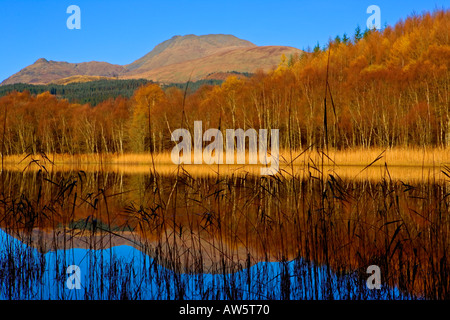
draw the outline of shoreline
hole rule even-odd
[[[323,156],[321,152],[314,150],[301,151],[297,150],[280,150],[280,166],[290,166],[292,161],[293,165],[320,164],[331,166],[366,166],[370,164],[373,166],[385,166],[385,162],[390,167],[398,166],[411,167],[423,167],[450,166],[450,148],[445,149],[441,148],[395,148],[391,149],[371,148],[367,149],[360,148],[356,149],[336,150],[330,149],[328,153]],[[152,164],[152,155],[149,153],[90,153],[88,154],[46,154],[44,157],[42,154],[28,155],[24,154],[20,155],[7,155],[2,159],[4,164],[11,165],[25,165],[33,161],[38,161],[43,164],[65,164],[70,165],[74,164],[93,165],[145,165]],[[160,153],[153,153],[153,159],[155,164],[160,165],[177,165],[172,162],[170,150]],[[229,165],[234,166],[261,166],[261,164],[248,164],[248,158],[249,154],[246,152],[246,164],[226,164],[225,162],[220,166],[225,166]],[[183,166],[217,166],[217,164],[210,165],[204,164],[186,164]]]
[[[320,178],[322,174],[325,179],[331,174],[345,179],[372,180],[388,179],[401,180],[448,179],[447,172],[450,176],[450,149],[429,148],[425,150],[397,148],[384,151],[380,149],[329,150],[328,157],[315,150],[309,150],[305,152],[292,151],[293,162],[289,161],[291,157],[289,149],[280,151],[280,164],[278,174],[286,178],[297,177],[308,178],[312,176]],[[3,160],[3,171],[32,171],[45,170],[49,172],[71,172],[75,171],[96,172],[115,172],[121,174],[150,174],[155,169],[158,174],[165,176],[186,174],[195,177],[228,176],[250,175],[260,176],[261,164],[211,164],[184,164],[179,166],[171,162],[170,152],[153,154],[155,167],[153,167],[151,154],[80,154],[76,155],[60,154],[45,155],[49,160],[41,155],[22,155],[6,156]]]

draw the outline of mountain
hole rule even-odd
[[[256,45],[248,41],[240,39],[231,35],[216,34],[212,35],[207,35],[199,36],[193,35],[179,36],[175,36],[168,40],[158,45],[150,52],[141,58],[130,64],[125,67],[133,72],[140,73],[153,69],[168,65],[182,62],[200,58],[225,50],[226,51],[239,48],[257,47]]]
[[[259,47],[250,42],[231,35],[219,34],[197,36],[195,35],[175,36],[157,45],[153,50],[134,62],[123,66],[97,61],[78,63],[51,61],[41,58],[31,65],[26,67],[2,82],[1,85],[18,83],[39,84],[74,82],[78,80],[83,81],[99,78],[132,79],[138,79],[142,78],[164,83],[179,82],[185,82],[190,78],[196,80],[211,78],[213,74],[223,75],[230,72],[247,73],[252,73],[259,69],[267,70],[278,64],[282,54],[288,55],[301,52],[301,50],[290,47],[276,46]]]
[[[2,85],[18,83],[39,84],[45,84],[69,77],[82,75],[86,76],[115,77],[128,71],[127,69],[122,66],[112,64],[105,62],[98,62],[96,61],[80,63],[74,63],[51,61],[41,58],[31,65],[26,67],[2,82]]]
[[[221,75],[219,74],[236,72],[243,73],[253,73],[259,69],[267,71],[279,64],[282,53],[287,56],[301,53],[302,51],[296,48],[281,46],[265,46],[257,47],[242,48],[229,50],[224,50],[208,56],[175,64],[171,64],[139,73],[135,72],[132,74],[124,74],[121,78],[126,79],[141,78],[166,83],[181,83],[190,80],[195,81],[203,79],[220,79],[220,76],[214,78],[214,74]]]

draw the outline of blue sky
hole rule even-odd
[[[231,34],[259,45],[286,45],[303,49],[314,46],[318,41],[322,46],[331,37],[345,33],[352,36],[357,25],[365,29],[366,21],[371,14],[366,13],[367,6],[375,4],[381,8],[381,25],[392,24],[414,12],[432,11],[436,8],[450,8],[450,0],[369,0],[334,1],[270,0],[206,0],[161,0],[157,1],[131,0],[123,1],[107,0],[0,0],[0,28],[1,32],[0,61],[0,82],[43,56],[49,60],[74,62],[97,61],[104,61],[117,64],[128,64],[152,50],[156,45],[176,35],[194,34],[198,35],[218,33]],[[78,5],[81,10],[81,30],[69,30],[65,24],[70,15],[66,13],[68,5]]]

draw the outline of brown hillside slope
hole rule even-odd
[[[119,78],[125,79],[144,78],[151,80],[168,83],[175,82],[184,82],[188,81],[190,76],[192,81],[207,78],[209,74],[220,72],[231,72],[231,71],[252,73],[260,69],[266,71],[278,65],[282,54],[288,56],[292,54],[299,54],[303,51],[295,48],[283,46],[264,46],[260,47],[242,48],[232,50],[222,51],[206,57],[170,65],[140,73],[126,74]]]
[[[96,61],[80,63],[74,63],[51,61],[41,58],[31,65],[26,67],[2,82],[2,85],[17,83],[44,84],[65,78],[79,75],[109,77],[115,77],[127,71],[123,66],[115,65],[105,62],[98,62]]]
[[[230,50],[240,48],[257,47],[253,43],[243,40],[231,35],[216,34],[198,36],[194,35],[175,36],[158,45],[150,52],[141,58],[126,66],[125,67],[131,71],[131,75],[173,64],[200,58],[225,50]]]
[[[81,83],[94,81],[105,80],[113,80],[117,78],[111,77],[93,76],[81,75],[77,75],[75,76],[71,76],[66,78],[62,78],[51,82],[51,84],[61,85],[65,85],[73,83]]]

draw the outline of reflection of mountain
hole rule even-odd
[[[220,272],[215,274],[207,273],[178,273],[173,270],[173,264],[164,266],[158,258],[154,259],[129,245],[122,245],[118,243],[113,247],[102,249],[95,247],[89,249],[68,247],[64,250],[51,251],[41,254],[0,230],[0,254],[2,289],[0,293],[0,299],[78,300],[82,299],[99,300],[133,299],[156,300],[192,299],[199,300],[217,300],[234,299],[246,300],[309,299],[362,299],[376,298],[403,297],[398,289],[382,288],[381,292],[377,290],[367,290],[365,286],[358,285],[357,274],[337,274],[329,270],[327,266],[318,266],[299,258],[293,261],[281,262],[261,262],[252,266],[242,265],[232,273]],[[74,286],[78,279],[80,284],[76,291],[68,288],[68,282]],[[27,266],[19,270],[15,269],[16,265]],[[75,270],[79,271],[78,278],[74,280]],[[21,277],[14,277],[18,271]],[[330,291],[329,287],[340,289]]]
[[[158,238],[153,236],[144,236],[139,232],[135,233],[127,231],[108,231],[97,229],[95,233],[88,229],[82,230],[78,229],[74,230],[58,229],[45,231],[36,228],[28,232],[21,230],[9,230],[9,234],[18,240],[34,248],[43,253],[59,250],[81,249],[88,250],[99,250],[122,246],[129,246],[134,248],[156,260],[159,264],[168,268],[172,268],[180,272],[197,273],[200,269],[205,273],[222,273],[224,265],[228,272],[235,272],[250,255],[252,261],[248,261],[249,266],[266,259],[251,248],[231,247],[226,242],[222,242],[220,251],[212,244],[221,242],[219,238],[207,237],[194,231],[188,235],[183,235],[175,237],[170,236]],[[175,263],[171,258],[174,254],[174,250],[178,254],[177,259],[180,263]],[[164,230],[165,235],[174,234],[173,230]],[[279,261],[274,256],[268,261]],[[199,244],[202,249],[195,250]]]
[[[133,79],[144,78],[156,81],[167,82],[186,82],[192,73],[192,80],[202,79],[217,73],[235,72],[252,73],[259,69],[267,70],[278,64],[282,54],[288,55],[302,52],[297,49],[289,47],[279,46],[259,47],[248,41],[240,39],[231,35],[216,34],[199,36],[192,35],[176,36],[156,46],[153,50],[137,60],[125,66],[115,65],[104,62],[94,62],[74,63],[50,61],[42,58],[5,80],[2,84],[24,83],[37,84],[43,84],[53,82],[71,82],[74,78],[80,81],[90,81],[93,77],[120,78]]]

